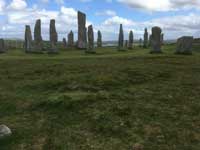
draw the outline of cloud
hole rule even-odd
[[[27,4],[25,0],[12,0],[11,4],[7,7],[13,10],[21,10],[26,8],[27,6]]]
[[[123,18],[118,16],[114,16],[104,21],[103,24],[109,26],[113,25],[117,25],[122,24],[126,26],[131,26],[135,25],[134,21],[133,21],[129,19]]]
[[[119,2],[128,6],[132,8],[141,9],[149,11],[173,11],[183,9],[197,8],[200,9],[200,1],[198,0],[144,0],[140,1],[136,0],[116,0]]]
[[[97,12],[96,15],[99,16],[116,16],[116,12],[112,10],[105,10],[103,11]]]
[[[0,13],[4,11],[3,10],[5,9],[6,2],[4,0],[0,0]]]

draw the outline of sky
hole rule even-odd
[[[49,27],[50,19],[55,19],[57,31],[61,41],[64,36],[66,38],[71,29],[75,35],[76,40],[77,38],[77,11],[83,11],[87,16],[87,26],[92,24],[94,29],[95,39],[99,29],[102,33],[103,39],[105,41],[118,39],[119,25],[123,24],[125,39],[128,39],[128,34],[130,30],[133,30],[135,39],[143,38],[144,28],[147,28],[150,35],[152,26],[159,26],[161,27],[166,39],[175,39],[184,35],[189,36],[200,37],[200,0],[0,0],[0,38],[16,38],[23,39],[24,35],[25,25],[31,25],[31,30],[33,31],[36,19],[41,19],[42,23],[42,33],[43,39],[48,40],[49,38]]]

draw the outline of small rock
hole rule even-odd
[[[11,130],[5,125],[0,125],[0,138],[2,138],[6,136],[8,136],[12,134]]]
[[[143,145],[142,145],[138,143],[137,143],[133,145],[132,150],[143,150]]]

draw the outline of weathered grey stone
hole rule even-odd
[[[47,51],[50,53],[58,53],[57,45],[58,39],[58,37],[55,24],[55,20],[53,19],[51,20],[50,21],[50,44],[51,48]]]
[[[67,43],[66,38],[63,38],[63,47],[66,48],[67,47]]]
[[[0,39],[0,53],[4,53],[6,51],[4,39]]]
[[[124,25],[120,24],[119,36],[118,43],[118,50],[124,50],[124,46],[123,48],[124,44],[124,37],[123,26]]]
[[[129,38],[128,49],[132,49],[133,48],[133,44],[134,40],[133,31],[130,31],[129,36]]]
[[[98,47],[102,47],[102,36],[101,31],[98,31],[97,46]]]
[[[78,12],[78,48],[81,49],[87,49],[87,37],[86,22],[86,15],[83,13],[79,11]]]
[[[34,51],[41,52],[43,48],[43,42],[41,34],[41,20],[39,19],[35,21],[37,22],[36,23],[34,29]]]
[[[143,43],[143,41],[141,37],[139,40],[139,47],[142,47]]]
[[[128,40],[125,40],[125,48],[128,48]]]
[[[192,49],[193,41],[193,37],[191,36],[184,36],[180,38],[177,40],[177,46],[176,53],[179,54],[192,54]]]
[[[68,47],[74,47],[74,36],[73,31],[70,31],[69,35],[68,33]]]
[[[148,47],[148,32],[146,27],[145,29],[144,36],[143,47],[146,48]]]
[[[88,28],[88,49],[85,51],[88,53],[95,53],[94,46],[94,36],[93,27],[91,24]]]
[[[25,51],[26,52],[28,53],[33,52],[32,41],[32,36],[31,29],[29,25],[26,25],[25,28],[25,41],[24,45]]]
[[[161,44],[162,46],[161,41],[161,35],[162,31],[160,27],[153,27],[152,30],[151,46],[152,50],[151,51],[151,53],[162,53],[161,48]]]
[[[12,133],[10,129],[5,125],[0,125],[0,138],[3,138],[11,135]]]

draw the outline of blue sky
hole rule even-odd
[[[183,35],[191,35],[195,37],[200,37],[200,0],[124,0],[0,0],[0,37],[7,38],[19,38],[23,39],[24,35],[24,26],[27,24],[31,25],[32,32],[33,31],[35,20],[40,18],[42,21],[42,34],[44,39],[49,39],[49,19],[56,19],[56,25],[60,41],[63,37],[67,37],[67,33],[71,30],[73,30],[76,38],[77,30],[77,11],[79,10],[87,14],[87,25],[92,24],[94,28],[95,36],[98,29],[102,31],[104,41],[105,40],[117,40],[119,25],[121,22],[124,28],[125,36],[128,39],[128,31],[133,30],[135,39],[141,38],[143,36],[144,28],[147,27],[150,34],[152,26],[159,26],[162,28],[165,35],[165,39],[175,39]]]

